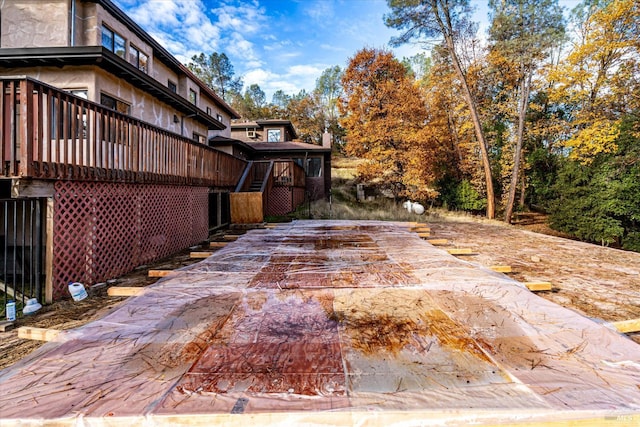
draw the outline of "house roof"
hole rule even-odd
[[[276,119],[257,119],[259,120],[252,121],[236,122],[231,124],[231,129],[242,129],[253,128],[251,129],[264,128],[270,126],[283,126],[287,128],[292,136],[292,140],[298,137],[297,133],[291,121],[290,120]]]
[[[198,78],[183,64],[154,39],[110,0],[81,0],[84,2],[92,2],[100,5],[121,22],[130,30],[152,47],[154,52],[153,57],[160,60],[176,72],[185,74],[199,86],[200,90],[205,92],[210,96],[234,119],[240,118],[240,115],[218,95]]]
[[[284,142],[244,142],[236,139],[219,136],[216,136],[209,139],[209,145],[213,147],[218,147],[222,146],[235,145],[240,147],[246,151],[253,153],[265,153],[269,152],[285,154],[288,153],[300,153],[312,151],[320,153],[331,152],[331,149],[316,145],[307,143],[290,141]]]
[[[212,129],[220,130],[225,129],[226,125],[197,107],[181,96],[178,96],[167,87],[102,46],[78,46],[76,47],[47,47],[25,48],[6,48],[0,49],[0,67],[12,68],[21,67],[43,66],[47,65],[61,67],[65,66],[92,65],[100,67],[142,89],[186,115],[190,115],[196,120]]]
[[[331,152],[331,149],[317,145],[293,141],[287,141],[285,142],[251,142],[246,144],[249,145],[257,151],[262,152],[266,151],[287,152],[303,152],[307,151],[326,152]]]

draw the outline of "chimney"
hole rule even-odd
[[[329,132],[325,130],[325,131],[322,136],[322,147],[324,148],[328,148],[330,149],[332,145],[332,134]]]

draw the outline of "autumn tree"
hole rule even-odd
[[[514,119],[515,128],[512,169],[505,211],[505,222],[510,223],[514,208],[517,188],[519,181],[523,142],[525,135],[525,122],[532,90],[532,82],[536,71],[554,48],[560,43],[564,33],[562,12],[556,0],[490,0],[489,5],[492,11],[492,22],[489,30],[490,42],[490,57],[503,78],[503,91],[508,91],[511,104],[515,106]]]
[[[323,111],[317,96],[315,93],[309,93],[303,89],[298,94],[292,95],[286,108],[286,115],[288,119],[292,121],[298,133],[299,138],[305,143],[318,144],[321,142],[322,134],[324,130],[325,122]]]
[[[400,36],[392,39],[392,44],[399,45],[416,39],[420,40],[441,38],[444,42],[445,49],[451,58],[451,62],[457,76],[461,83],[462,94],[467,104],[481,153],[486,185],[487,199],[486,215],[490,218],[495,218],[495,199],[488,143],[485,136],[475,98],[469,85],[467,71],[458,53],[461,47],[461,42],[471,33],[475,33],[475,26],[469,19],[471,11],[468,0],[387,0],[391,13],[385,17],[385,21],[387,26],[404,31]]]
[[[435,177],[433,165],[437,157],[435,151],[424,145],[423,133],[426,117],[424,102],[417,87],[409,76],[404,66],[388,51],[372,49],[363,49],[350,59],[342,80],[344,93],[339,106],[343,118],[341,122],[347,133],[346,154],[360,157],[368,161],[358,169],[362,180],[379,182],[383,188],[396,195],[422,199],[436,195],[432,186]]]
[[[208,56],[203,53],[193,56],[190,63],[187,66],[196,76],[212,89],[227,102],[231,102],[234,96],[241,92],[243,85],[241,77],[234,77],[235,74],[233,66],[225,53],[220,53],[214,52]]]
[[[573,12],[574,25],[577,31],[573,48],[565,60],[548,76],[557,83],[549,94],[552,101],[566,106],[568,117],[564,131],[565,137],[560,143],[570,150],[570,158],[589,163],[598,153],[612,153],[616,151],[616,140],[620,134],[621,119],[624,114],[637,113],[639,105],[638,92],[640,88],[640,4],[634,0],[613,0],[605,2],[584,1]]]

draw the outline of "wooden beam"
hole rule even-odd
[[[165,277],[172,273],[174,271],[172,270],[149,270],[148,273],[148,277],[154,277],[158,278]]]
[[[140,295],[144,291],[144,287],[123,287],[115,286],[109,288],[107,292],[108,296],[115,297],[119,297],[123,296],[127,297]]]
[[[491,270],[502,273],[510,273],[513,271],[512,270],[511,266],[499,265],[495,265],[497,266],[493,266],[489,267]]]
[[[54,197],[46,198],[45,231],[45,258],[44,265],[45,287],[44,299],[46,303],[53,303],[53,278],[54,238]]]
[[[612,324],[619,332],[623,333],[640,332],[640,318],[636,319],[633,319],[622,321],[613,322]]]
[[[12,197],[16,198],[25,197],[52,198],[55,194],[53,181],[36,180],[26,179],[12,179]]]
[[[530,291],[548,291],[552,290],[552,284],[549,282],[526,282],[525,285]]]
[[[431,236],[430,233],[424,232],[420,233],[417,233],[420,238],[427,238]]]
[[[428,243],[435,246],[444,245],[446,245],[450,242],[446,239],[430,239],[432,240],[427,240]]]
[[[428,233],[432,230],[428,227],[414,227],[416,228],[411,228],[410,231],[415,232],[421,233],[425,232]]]
[[[8,321],[4,320],[6,321],[0,321],[0,332],[6,332],[10,330],[14,327],[14,322],[12,321]]]
[[[211,252],[191,252],[190,254],[190,258],[195,258],[202,259],[207,258],[214,254]]]
[[[447,252],[452,255],[477,255],[469,248],[451,248],[453,249],[448,249]]]
[[[210,242],[209,246],[211,247],[209,248],[219,248],[224,247],[230,242]]]
[[[228,241],[233,241],[237,240],[240,236],[241,235],[224,235],[224,239]]]
[[[24,339],[28,339],[42,341],[56,341],[61,331],[59,330],[42,328],[30,327],[21,327],[17,329],[18,334],[18,338]]]
[[[27,297],[20,292],[16,290],[12,287],[0,280],[0,289],[6,289],[6,293],[10,296],[15,300],[21,300],[28,299]]]

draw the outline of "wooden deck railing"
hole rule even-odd
[[[1,174],[6,177],[29,177],[37,179],[127,182],[227,187],[235,188],[246,165],[245,161],[84,99],[29,78],[1,78],[0,115],[0,155],[2,159]]]

